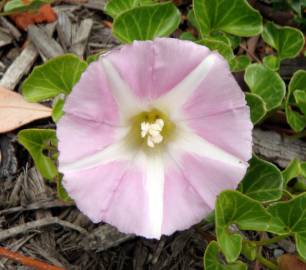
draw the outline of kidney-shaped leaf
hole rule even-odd
[[[255,124],[259,122],[263,119],[267,112],[266,105],[264,101],[261,97],[256,94],[252,93],[246,93],[246,99],[247,103],[250,108],[251,118],[252,122]]]
[[[216,203],[216,211],[215,215],[216,221],[216,230],[218,242],[228,262],[234,262],[238,257],[242,248],[242,237],[239,233],[231,232],[232,227],[237,225],[239,229],[246,230],[251,230],[264,231],[269,227],[270,216],[259,202],[244,195],[237,191],[224,191],[219,196]]]
[[[230,264],[225,264],[219,260],[221,259],[220,258],[219,253],[221,252],[217,242],[215,241],[211,241],[207,247],[205,251],[204,258],[204,269],[207,270],[247,270],[247,265],[243,263],[240,261]]]
[[[244,178],[240,185],[240,189],[243,193],[252,198],[259,201],[264,202],[274,201],[280,199],[282,195],[283,183],[283,178],[281,173],[279,169],[273,164],[266,161],[260,159],[254,155],[250,162],[250,165]]]
[[[34,69],[27,79],[24,82],[22,86],[22,92],[26,99],[31,102],[37,102],[51,98],[52,98],[60,94],[69,94],[73,87],[78,81],[81,75],[87,67],[87,63],[81,60],[76,56],[71,54],[67,54],[50,60],[46,63],[34,68]]]
[[[32,157],[34,161],[36,167],[43,177],[47,179],[52,180],[58,173],[57,169],[54,162],[50,157],[45,155],[44,150],[57,145],[57,140],[55,130],[47,129],[26,129],[18,132],[18,142],[24,146],[28,150]]]
[[[262,19],[258,11],[257,11],[250,6],[246,0],[237,0],[233,1],[225,0],[193,0],[193,5],[194,11],[199,27],[200,32],[203,37],[209,34],[214,31],[221,31],[235,35],[240,36],[251,36],[259,34],[262,30]]]
[[[7,132],[15,129],[23,125],[38,119],[50,117],[51,115],[51,109],[45,106],[39,104],[31,103],[27,102],[21,95],[13,91],[4,88],[0,86],[0,133]]]
[[[268,231],[278,234],[283,235],[289,234],[294,236],[298,253],[306,261],[306,213],[305,209],[306,203],[306,193],[304,193],[286,202],[279,202],[269,206],[268,211],[272,216],[271,224]]]
[[[301,162],[301,161],[297,159],[293,159],[284,171],[282,172],[284,180],[284,183],[288,185],[289,181],[297,177],[304,177],[306,180],[306,162]]]
[[[305,101],[306,91],[306,70],[300,70],[295,72],[289,83],[289,89],[287,97],[286,106],[285,108],[287,120],[289,124],[294,131],[299,132],[303,130],[306,126],[306,113],[305,115],[306,109]],[[294,106],[298,107],[301,111],[293,110],[293,109]]]
[[[265,26],[263,31],[262,36],[265,42],[275,49],[278,53],[280,59],[295,58],[299,54],[302,49],[304,45],[304,36],[302,32],[295,28],[290,27],[286,26],[284,27],[278,26],[271,22],[268,22]]]
[[[113,33],[121,42],[126,43],[130,43],[134,40],[150,40],[156,37],[163,37],[169,35],[176,30],[180,22],[180,13],[174,4],[170,3],[160,3],[162,4],[157,4],[146,6],[137,7],[129,10],[121,14],[114,20],[113,29]]]
[[[154,4],[154,0],[109,0],[106,4],[104,9],[107,14],[114,18],[126,11],[135,7],[141,6],[143,5]]]
[[[284,82],[279,75],[279,74],[269,69],[263,65],[259,64],[252,64],[247,67],[244,78],[252,93],[254,93],[261,97],[264,101],[266,105],[267,110],[269,111],[276,108],[280,106],[285,95],[286,91],[286,87]]]

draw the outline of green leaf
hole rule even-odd
[[[304,193],[286,202],[279,202],[269,206],[268,211],[272,216],[272,220],[271,225],[268,230],[269,231],[280,235],[284,235],[288,234],[292,235],[295,239],[297,250],[302,259],[306,261],[306,213],[305,209],[306,201],[306,193]]]
[[[152,0],[109,0],[106,4],[104,9],[107,14],[114,18],[115,18],[122,13],[129,10],[139,6],[154,4],[154,1]]]
[[[32,72],[22,85],[22,92],[26,100],[33,102],[38,102],[55,97],[61,93],[65,95],[69,94],[73,87],[79,80],[81,75],[87,67],[87,62],[80,60],[76,55],[67,54],[50,60],[46,63],[34,68]]]
[[[273,71],[275,71],[279,70],[280,66],[280,59],[277,57],[273,55],[270,55],[263,58],[263,63],[265,66]]]
[[[245,176],[243,180],[240,184],[240,191],[251,198],[263,202],[268,202],[275,201],[280,199],[282,195],[283,183],[283,178],[281,173],[279,169],[274,165],[266,161],[260,159],[254,155],[250,162],[250,165]]]
[[[234,72],[244,71],[251,62],[248,56],[244,55],[239,55],[241,56],[237,56],[231,59],[230,62],[231,71]]]
[[[49,4],[53,2],[53,0],[29,0],[28,2],[23,0],[11,0],[5,4],[4,8],[4,12],[15,13],[21,13],[27,11],[35,10],[39,9],[42,5],[47,4]]]
[[[204,45],[206,46],[213,51],[216,51],[220,53],[226,60],[230,61],[234,56],[233,51],[229,43],[229,41],[227,44],[224,40],[224,37],[220,36],[219,37],[215,37],[203,38],[199,43]]]
[[[262,98],[266,104],[267,111],[269,111],[278,107],[281,105],[286,92],[286,87],[284,82],[281,78],[279,74],[269,69],[263,65],[259,64],[252,64],[247,67],[244,78],[252,93],[256,94]]]
[[[252,93],[246,93],[246,99],[247,103],[249,106],[250,107],[251,119],[254,124],[256,124],[258,123],[263,119],[267,112],[266,106],[264,101],[261,97],[256,94]]]
[[[289,89],[287,97],[285,109],[287,120],[291,128],[296,132],[301,132],[306,126],[305,103],[304,97],[306,93],[306,70],[297,70],[292,77],[289,84]],[[300,109],[301,113],[299,111],[293,110],[293,107],[297,107]]]
[[[293,94],[298,107],[302,111],[305,116],[306,114],[306,91],[300,90],[295,90]]]
[[[199,29],[202,36],[203,37],[210,34],[215,31],[220,31],[239,36],[251,36],[256,35],[262,32],[262,18],[258,12],[250,6],[246,0],[237,0],[233,1],[223,0],[193,0],[193,5],[195,16],[199,25]]]
[[[295,132],[299,132],[303,131],[306,126],[306,118],[305,116],[300,114],[300,113],[293,110],[292,109],[288,104],[287,102],[286,105],[285,110],[287,121],[290,126]]]
[[[237,191],[224,191],[219,196],[216,203],[216,231],[218,242],[228,262],[234,262],[238,257],[242,248],[242,235],[232,230],[234,224],[241,230],[249,230],[264,231],[269,227],[270,216],[258,201],[252,199],[244,195]]]
[[[262,36],[265,42],[275,49],[278,53],[280,60],[294,58],[298,55],[304,46],[304,36],[302,32],[295,28],[289,27],[287,26],[283,27],[276,25],[272,22],[268,22],[265,26],[263,31]]]
[[[256,259],[257,249],[257,248],[256,244],[250,242],[244,241],[243,240],[242,246],[242,250],[241,252],[248,260],[253,261]]]
[[[282,173],[283,175],[284,183],[286,186],[289,182],[291,180],[297,177],[302,177],[306,178],[306,162],[302,162],[297,159],[293,159],[287,167]]]
[[[58,122],[58,121],[64,114],[63,109],[65,101],[65,100],[60,98],[57,100],[56,101],[53,106],[52,113],[52,118],[54,122]]]
[[[55,149],[57,142],[55,130],[47,129],[26,129],[18,132],[18,142],[24,146],[28,150],[32,157],[34,161],[36,167],[43,177],[51,181],[58,173],[55,163],[50,157],[44,154],[44,151],[52,146]]]
[[[181,19],[179,11],[174,4],[170,3],[162,3],[158,4],[147,6],[138,7],[127,11],[118,16],[114,21],[113,26],[113,33],[121,42],[126,43],[130,43],[134,40],[151,40],[157,37],[161,37],[168,36],[178,28]]]
[[[188,11],[187,18],[188,20],[191,25],[198,30],[199,28],[198,22],[197,21],[195,17],[195,15],[193,9],[191,9]]]
[[[220,261],[220,248],[218,247],[218,243],[215,241],[211,241],[208,245],[205,251],[204,258],[204,269],[207,270],[247,270],[247,265],[243,263],[240,261],[238,261],[232,264],[224,264],[224,263]]]
[[[188,32],[182,32],[179,38],[183,40],[196,41],[197,41],[197,39],[192,33],[187,31]]]
[[[89,55],[86,59],[87,64],[89,65],[89,64],[98,60],[101,54],[102,53],[96,53],[98,54]]]
[[[58,177],[57,182],[57,194],[58,198],[64,201],[66,201],[66,202],[71,200],[71,199],[62,184],[62,177]]]

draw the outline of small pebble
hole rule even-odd
[[[273,252],[274,257],[276,257],[276,258],[284,254],[284,251],[281,249],[275,249]]]

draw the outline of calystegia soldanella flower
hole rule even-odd
[[[59,140],[59,167],[64,176],[64,185],[70,195],[75,201],[79,209],[94,222],[104,221],[115,226],[122,232],[133,233],[149,238],[159,238],[163,234],[168,235],[177,230],[183,230],[200,221],[213,210],[217,194],[226,189],[234,189],[245,174],[251,154],[252,139],[251,134],[252,127],[249,110],[243,93],[230,73],[227,62],[216,52],[212,52],[207,48],[190,42],[167,38],[150,41],[138,41],[110,52],[89,66],[68,97],[64,108],[65,114],[59,122],[57,132]]]

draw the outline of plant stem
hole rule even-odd
[[[260,263],[261,264],[266,267],[272,270],[279,270],[279,269],[278,265],[277,265],[271,261],[266,259],[267,258],[264,258],[259,252],[256,257],[256,258]]]
[[[252,243],[258,245],[256,246],[268,245],[278,242],[283,239],[289,236],[287,235],[280,235],[269,239],[265,239],[258,241],[251,241]]]

